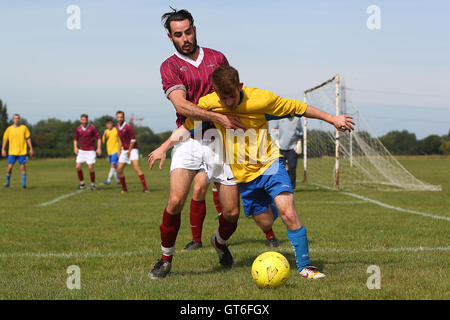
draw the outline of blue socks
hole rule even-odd
[[[288,238],[292,245],[295,253],[297,266],[298,270],[300,271],[304,268],[310,266],[310,261],[307,236],[305,226],[303,226],[296,230],[287,230]]]
[[[10,180],[11,176],[12,175],[8,174],[6,176],[6,185],[10,185]]]
[[[22,174],[21,177],[22,183],[22,187],[25,188],[26,188],[26,174]]]

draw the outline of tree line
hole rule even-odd
[[[21,114],[21,123],[27,126],[31,133],[31,138],[36,158],[56,158],[73,156],[73,139],[75,130],[80,124],[79,120],[71,121],[69,120],[65,121],[54,118],[40,121],[34,124],[30,124]],[[171,135],[171,131],[155,134],[149,127],[143,126],[134,126],[136,136],[141,154],[146,155],[158,147]],[[8,126],[12,124],[12,119],[8,118],[7,106],[0,99],[0,131],[1,137]],[[106,128],[106,120],[114,117],[105,115],[89,121],[89,123],[95,126],[101,136]],[[103,155],[106,156],[106,147],[103,143],[102,147]]]
[[[76,128],[79,124],[79,120],[71,121],[64,121],[54,118],[40,121],[33,125],[29,123],[21,116],[21,122],[27,126],[30,130],[36,158],[44,158],[67,157],[73,155],[73,135]],[[450,155],[450,132],[446,135],[441,136],[435,135],[431,135],[423,139],[417,139],[415,134],[404,130],[402,131],[392,131],[379,138],[383,145],[394,155],[429,155],[433,154]],[[316,130],[312,130],[308,132],[308,156],[315,157],[325,155],[333,156],[335,151],[334,142],[325,131]],[[167,131],[162,133],[156,134],[148,127],[144,126],[135,126],[135,132],[140,151],[145,155],[158,147],[170,136],[171,132]],[[0,131],[1,137],[8,126],[12,124],[12,120],[8,118],[7,106],[0,99]],[[105,124],[107,119],[112,117],[104,115],[89,122],[95,125],[101,136],[106,127]],[[365,141],[370,142],[372,138],[368,132],[359,132]],[[106,154],[105,146],[103,145],[103,152]]]

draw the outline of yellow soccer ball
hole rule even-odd
[[[289,277],[290,273],[290,267],[289,263],[285,257],[281,254],[277,252],[273,251],[269,251],[261,254],[255,259],[252,265],[251,273],[254,280],[257,285],[262,288],[273,288],[277,287],[286,283]]]

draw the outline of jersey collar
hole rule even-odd
[[[196,61],[187,56],[180,54],[177,50],[175,53],[176,56],[188,63],[189,63],[195,67],[198,68],[201,63],[202,63],[204,56],[203,48],[199,47],[199,54]]]
[[[127,123],[125,120],[122,125],[123,126],[118,125],[119,130],[122,130]]]

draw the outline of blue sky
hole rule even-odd
[[[282,96],[301,99],[303,91],[339,73],[351,89],[348,93],[378,136],[392,130],[409,130],[421,138],[431,134],[447,134],[450,128],[450,23],[447,18],[450,6],[446,1],[185,1],[0,1],[0,99],[7,103],[10,114],[17,112],[33,123],[45,118],[75,119],[86,111],[92,118],[106,114],[112,114],[119,108],[144,119],[143,124],[151,127],[156,132],[173,129],[175,125],[174,108],[162,93],[159,66],[174,50],[160,22],[160,16],[171,7],[188,9],[194,16],[200,45],[220,50],[240,72],[241,78],[246,85],[268,89]],[[81,8],[81,30],[66,29],[67,8],[72,3]],[[381,11],[381,30],[368,30],[366,8],[373,4],[379,6]]]

